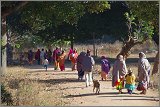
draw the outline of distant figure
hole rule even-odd
[[[76,49],[74,49],[73,53],[70,54],[70,58],[72,66],[72,71],[76,70],[77,66],[76,68],[77,64],[77,60],[78,54]]]
[[[54,63],[54,68],[55,70],[59,69],[59,60],[58,60],[60,55],[60,51],[58,47],[56,47],[56,48],[53,52],[53,58],[52,56]]]
[[[101,60],[102,58],[101,63],[101,77],[102,81],[105,80],[107,80],[107,76],[110,70],[111,66],[109,62],[104,55],[103,57],[102,55]]]
[[[42,50],[40,54],[41,64],[43,65],[44,60],[45,56],[44,58],[45,53],[43,47]]]
[[[60,56],[59,57],[59,62],[60,70],[63,71],[65,70],[65,59],[66,55],[63,49],[62,52]]]
[[[48,51],[46,50],[44,54],[44,58],[47,59],[48,59]]]
[[[48,65],[49,63],[47,58],[45,58],[44,63],[43,61],[44,67],[46,70],[47,72]]]
[[[71,47],[68,54],[68,60],[70,60],[70,56],[73,52],[73,49]]]
[[[125,87],[130,95],[131,93],[132,95],[134,88],[135,90],[135,79],[136,79],[134,74],[133,73],[131,69],[130,70],[129,68],[128,73],[125,77],[126,81]]]
[[[93,84],[92,71],[93,73],[93,67],[95,63],[94,59],[93,58],[92,56],[91,58],[90,51],[91,50],[87,50],[87,52],[86,56],[85,56],[83,61],[82,62],[82,67],[83,65],[82,69],[84,72],[85,77],[86,87],[87,87]]]
[[[139,81],[138,85],[137,90],[142,91],[140,94],[146,94],[148,87],[150,79],[149,77],[150,73],[150,69],[151,67],[149,62],[146,58],[146,55],[142,52],[139,53],[138,68],[138,81]]]
[[[28,53],[28,59],[29,65],[32,65],[33,59],[33,54],[32,50],[29,50]]]
[[[52,59],[52,52],[49,48],[48,53],[48,60],[51,65]]]
[[[127,69],[125,61],[122,55],[118,55],[117,58],[117,59],[114,64],[112,74],[113,78],[112,76],[112,87],[116,86],[116,89],[119,90],[119,93],[122,93],[122,89],[124,88],[124,78],[127,72]]]
[[[24,59],[24,55],[22,51],[20,54],[20,64],[24,64],[24,61],[23,63]]]
[[[77,66],[78,76],[78,80],[82,79],[80,80],[82,80],[84,75],[84,69],[83,71],[82,66],[83,68],[82,63],[85,57],[86,53],[85,52],[81,52],[79,56],[78,54],[77,61]]]
[[[35,55],[35,61],[36,59],[39,66],[40,64],[40,52],[41,54],[40,49],[38,49]]]

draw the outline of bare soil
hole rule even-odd
[[[139,91],[135,90],[133,94],[131,95],[127,94],[127,90],[123,89],[124,94],[118,94],[118,92],[115,88],[111,86],[111,80],[109,79],[106,81],[100,81],[100,94],[96,94],[93,92],[93,88],[92,86],[88,87],[85,86],[85,82],[84,80],[80,81],[77,80],[78,76],[77,75],[77,71],[71,71],[71,68],[66,68],[66,70],[64,71],[58,71],[60,70],[54,71],[53,66],[49,66],[48,71],[44,71],[46,70],[41,66],[29,66],[26,68],[29,68],[28,74],[28,78],[32,79],[33,80],[37,80],[41,83],[45,83],[46,85],[45,89],[49,92],[55,93],[53,97],[57,94],[57,95],[61,93],[63,102],[65,102],[65,106],[159,106],[159,94],[157,89],[148,89],[148,91],[146,95],[141,95]],[[94,74],[94,78],[96,79],[100,79],[100,77],[98,74]],[[55,89],[55,86],[57,87],[59,88]],[[53,106],[55,105],[51,105],[49,106]]]

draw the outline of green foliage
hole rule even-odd
[[[59,39],[61,40],[58,40],[54,42],[53,41],[51,45],[54,46],[67,46],[71,44],[71,41],[63,40]]]
[[[4,85],[2,83],[1,88],[1,98],[2,104],[7,104],[7,106],[12,105],[13,105],[13,102],[11,93],[10,93],[6,90]]]
[[[130,36],[135,36],[136,37],[140,40],[143,40],[145,38],[151,39],[154,33],[152,32],[154,32],[154,28],[152,24],[151,23],[151,22],[144,21],[142,20],[138,20],[135,15],[129,15],[129,13],[125,13],[126,19],[130,22],[127,24],[131,24],[131,30],[132,28],[131,33],[134,34]]]
[[[152,24],[156,29],[158,32],[159,28],[159,22],[158,24],[159,20],[159,2],[157,1],[128,1],[127,4],[128,4],[130,9],[131,9],[132,14],[137,15],[135,16],[142,20],[149,22],[152,22]]]
[[[93,39],[93,32],[95,35],[95,39],[101,39],[103,35],[112,35],[113,39],[114,37],[118,39],[127,35],[127,29],[128,31],[126,24],[127,19],[126,18],[124,15],[124,13],[128,11],[127,9],[128,8],[124,6],[124,2],[111,2],[110,4],[112,8],[110,9],[108,9],[103,12],[98,14],[94,13],[90,14],[91,13],[87,13],[78,21],[77,28],[78,30],[76,34],[77,35],[79,36],[76,36],[77,41],[84,42],[84,39],[87,40]]]
[[[2,11],[7,8],[11,7],[15,7],[19,2],[15,1],[1,1],[1,7]]]
[[[94,12],[99,13],[97,12],[102,12],[110,6],[107,1],[94,2],[90,1],[88,2],[68,1],[38,1],[40,2],[34,1],[30,1],[25,7],[17,12],[12,14],[7,18],[9,27],[17,36],[24,36],[29,33],[33,39],[33,42],[30,43],[37,44],[35,43],[39,42],[43,44],[47,41],[53,41],[53,42],[59,39],[67,39],[72,38],[70,37],[74,35],[75,26],[80,18],[87,12],[93,13]],[[28,40],[23,37],[18,41],[24,40]],[[19,35],[16,34],[17,32]]]
[[[152,37],[154,33],[153,34],[154,28],[151,24],[148,23],[143,21],[141,24],[141,29],[139,32],[137,29],[135,33],[134,31],[135,35],[138,35],[139,39],[143,40],[141,39],[145,38],[152,39]]]
[[[128,11],[127,13],[126,11],[125,16],[127,19],[127,20],[131,22],[131,24],[134,24],[133,20],[134,21],[135,20],[135,16],[133,15],[129,15]]]
[[[97,13],[98,14],[100,12],[104,12],[105,9],[110,9],[110,4],[108,2],[102,1],[88,1],[83,3],[87,3],[85,5],[89,13]]]
[[[15,48],[20,48],[20,44],[15,44]]]
[[[142,19],[146,21],[151,21],[155,20],[159,21],[157,20],[159,17],[159,13],[158,15],[159,11],[159,2],[157,1],[130,1],[126,2],[129,4],[129,7],[133,13],[134,14],[140,19]]]
[[[0,39],[2,40],[0,42],[1,46],[5,46],[5,44],[4,40]]]
[[[109,6],[108,2],[87,2],[69,1],[51,1],[43,2],[45,1],[42,1],[38,2],[30,2],[24,9],[22,14],[23,20],[26,23],[28,23],[34,28],[32,29],[39,30],[44,29],[46,26],[46,22],[48,26],[55,25],[59,25],[64,22],[71,24],[76,24],[81,17],[85,14],[86,10],[93,13],[94,12],[99,13],[97,12],[101,12],[105,9],[110,7]],[[34,23],[29,23],[31,22],[33,22]],[[45,26],[42,25],[45,24]]]

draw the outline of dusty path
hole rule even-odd
[[[116,89],[111,87],[111,80],[105,81],[100,81],[101,87],[100,93],[101,94],[97,95],[92,92],[92,86],[88,87],[85,87],[85,82],[83,81],[78,81],[77,78],[77,72],[75,71],[71,71],[70,68],[67,68],[66,71],[56,71],[52,68],[49,68],[48,71],[45,71],[42,66],[34,66],[33,68],[32,66],[28,73],[29,77],[33,79],[36,78],[42,82],[46,83],[47,84],[52,84],[48,87],[45,88],[51,89],[55,84],[60,86],[61,87],[59,90],[64,93],[63,94],[64,100],[70,101],[69,102],[68,106],[159,106],[159,98],[158,91],[149,89],[147,95],[142,95],[138,94],[139,92],[135,90],[135,93],[131,95],[130,95],[126,93],[122,94],[118,94]],[[98,78],[96,75],[95,78]],[[125,88],[124,91],[125,92],[126,92]]]

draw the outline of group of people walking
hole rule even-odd
[[[112,75],[112,87],[116,87],[116,89],[120,92],[118,93],[123,93],[122,90],[122,89],[126,88],[129,94],[133,94],[133,90],[137,89],[138,91],[143,91],[139,94],[146,94],[147,90],[149,86],[149,80],[151,66],[148,60],[147,61],[146,55],[142,52],[139,53],[138,68],[138,74],[136,77],[135,75],[131,68],[127,69],[125,59],[122,55],[118,55],[115,62],[113,66]],[[90,86],[93,82],[93,67],[95,64],[95,62],[93,58],[90,54],[90,50],[87,50],[87,53],[83,52],[80,53],[77,58],[77,63],[78,79],[80,79],[82,80],[84,74],[85,76],[86,87]],[[102,81],[105,80],[106,80],[111,68],[111,65],[107,58],[104,56],[102,56],[101,59],[101,77]],[[137,88],[136,89],[135,83],[138,82]]]
[[[150,69],[151,67],[149,62],[146,58],[146,55],[142,52],[139,53],[138,68],[138,73],[137,77],[136,77],[131,69],[127,70],[126,64],[123,56],[121,55],[118,56],[117,59],[114,64],[112,74],[113,78],[112,79],[112,85],[113,87],[116,86],[116,89],[119,90],[119,93],[123,93],[122,90],[124,88],[126,88],[127,89],[129,94],[132,94],[134,89],[135,89],[135,84],[136,80],[138,83],[137,90],[139,91],[143,91],[139,94],[146,94],[148,88],[149,82]],[[124,80],[126,80],[126,84],[124,86]]]
[[[53,61],[54,67],[55,71],[56,70],[60,68],[61,71],[64,71],[65,69],[64,62],[65,64],[65,59],[66,55],[64,50],[60,50],[57,46],[56,49],[52,52],[49,48],[48,52],[46,49],[45,53],[43,48],[40,52],[40,50],[39,48],[35,54],[35,59],[39,65],[44,65],[44,66],[46,69],[47,71],[48,64],[52,64]]]
[[[91,51],[89,50],[86,52],[83,51],[78,54],[76,49],[70,49],[68,55],[68,57],[64,50],[60,50],[57,46],[56,49],[52,52],[49,48],[48,52],[46,49],[45,53],[43,48],[40,52],[40,49],[38,49],[35,55],[35,60],[36,58],[38,65],[43,64],[47,71],[47,65],[53,61],[54,65],[54,69],[57,70],[59,67],[61,71],[64,71],[65,69],[65,59],[67,59],[68,58],[71,62],[72,68],[71,66],[72,71],[75,70],[79,71],[78,72],[78,80],[82,80],[84,76],[85,78],[86,87],[87,87],[93,84],[93,67],[95,64],[94,58],[90,55]],[[138,82],[137,90],[142,91],[140,94],[146,94],[149,82],[150,68],[151,68],[149,63],[147,59],[146,60],[146,55],[142,52],[139,53],[138,68],[138,73],[137,78],[134,74],[134,73],[130,67],[129,70],[127,68],[124,57],[122,55],[118,55],[115,62],[113,66],[112,75],[112,87],[116,87],[117,90],[119,90],[119,93],[123,93],[121,89],[126,88],[127,89],[129,94],[132,94],[134,89],[135,89],[135,84],[137,80]],[[110,72],[111,66],[110,62],[108,60],[105,56],[102,56],[101,59],[101,77],[102,81],[105,80],[107,80],[108,73]],[[29,64],[32,64],[33,54],[32,55],[32,50],[29,50],[28,55]]]
[[[59,48],[57,46],[56,49],[52,51],[50,49],[45,51],[42,47],[41,51],[39,48],[35,54],[35,59],[38,65],[44,65],[44,66],[46,69],[47,71],[47,68],[48,64],[52,64],[53,62],[54,68],[55,70],[60,69],[62,71],[66,70],[65,69],[65,60],[68,59],[71,61],[72,69],[72,71],[77,69],[77,60],[78,54],[76,49],[72,50],[74,49],[70,49],[68,56],[67,55],[65,52],[66,51]],[[33,64],[34,54],[32,50],[29,50],[28,53],[28,61],[29,65],[32,65]]]

